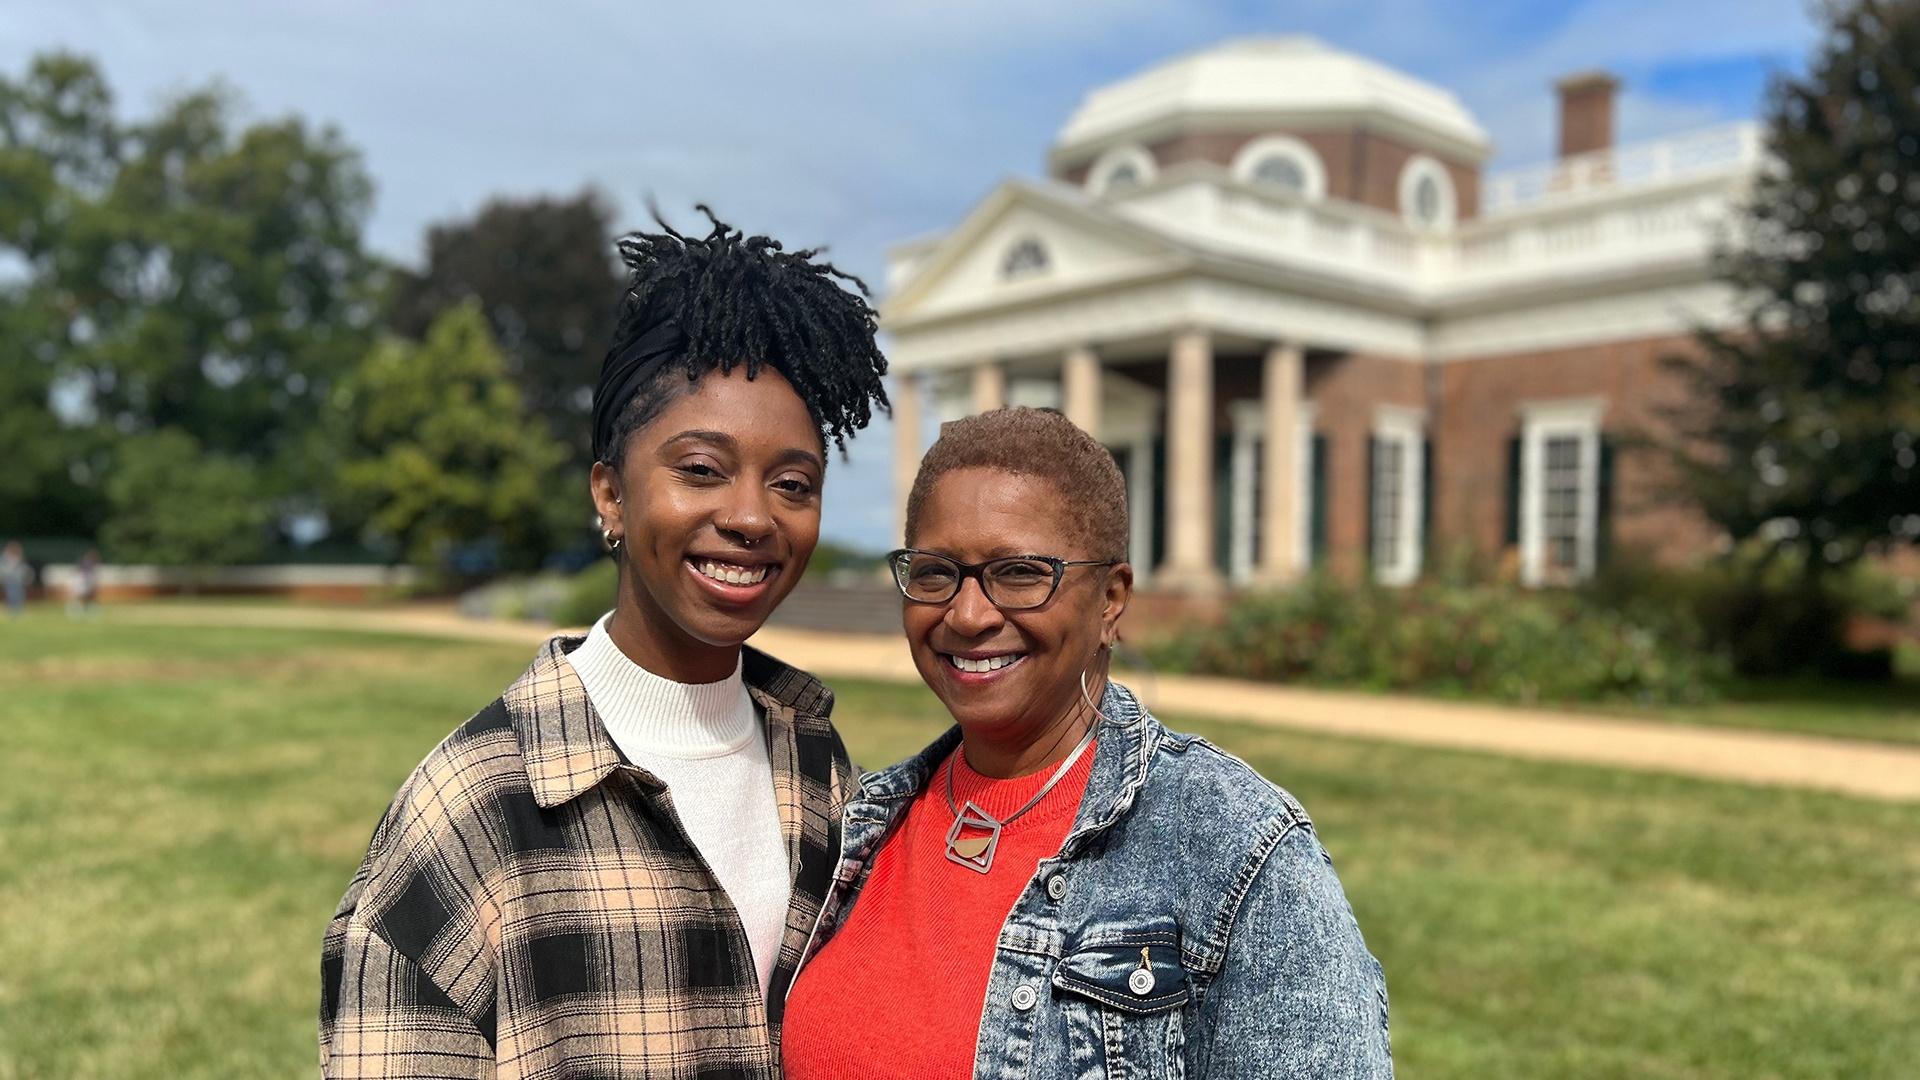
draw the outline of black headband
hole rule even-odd
[[[615,449],[612,445],[616,420],[639,387],[667,361],[680,354],[686,338],[675,320],[666,316],[610,349],[603,363],[593,397],[593,453],[595,461],[612,461]]]

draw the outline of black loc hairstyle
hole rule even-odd
[[[846,438],[867,425],[874,406],[891,411],[882,381],[887,365],[875,342],[877,316],[864,281],[827,263],[814,261],[817,250],[786,251],[771,237],[746,235],[719,220],[706,205],[697,206],[713,226],[704,238],[681,235],[653,212],[661,233],[632,232],[618,240],[618,250],[630,273],[613,342],[596,391],[595,457],[618,466],[626,439],[655,419],[676,396],[714,369],[726,374],[742,364],[749,379],[770,366],[782,375],[801,398],[820,431],[823,448],[828,437],[844,452]],[[638,366],[630,358],[649,349],[658,356]],[[857,294],[839,284],[851,282]]]

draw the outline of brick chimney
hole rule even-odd
[[[1590,71],[1570,75],[1557,81],[1555,85],[1560,98],[1559,155],[1561,159],[1612,148],[1614,137],[1614,103],[1619,81],[1605,71]]]

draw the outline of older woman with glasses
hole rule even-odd
[[[846,810],[841,867],[788,1002],[782,1057],[790,1080],[846,1077],[1391,1077],[1385,985],[1311,822],[1299,803],[1245,764],[1201,739],[1167,730],[1107,671],[1132,588],[1124,481],[1106,449],[1055,412],[1006,408],[948,425],[924,461],[907,505],[907,545],[889,559],[903,598],[904,626],[917,667],[957,724],[918,756],[868,778]]]

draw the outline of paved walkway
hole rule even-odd
[[[1486,752],[1544,760],[1579,762],[1758,784],[1813,788],[1884,800],[1920,801],[1920,749],[1812,736],[1592,717],[1547,710],[1307,689],[1212,678],[1159,675],[1140,688],[1151,707],[1166,714],[1212,717],[1355,737]],[[553,630],[536,624],[468,620],[449,608],[362,609],[199,605],[119,607],[111,615],[116,621],[342,629],[391,632],[526,644],[542,641]],[[903,640],[885,636],[836,634],[768,627],[752,643],[820,676],[910,681],[918,679]]]

